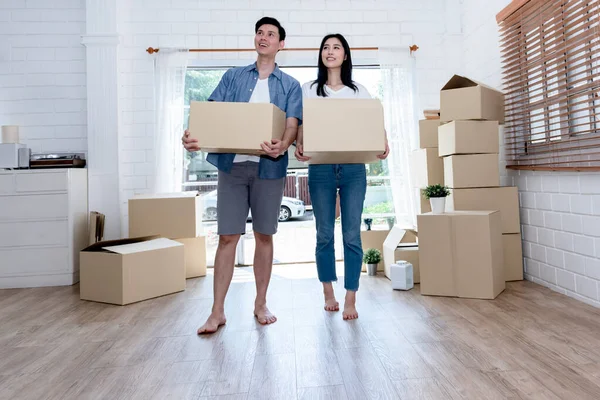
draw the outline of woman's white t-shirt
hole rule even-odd
[[[325,85],[324,88],[328,98],[347,98],[368,99],[372,99],[372,97],[366,88],[362,85],[356,82],[354,82],[358,90],[355,92],[351,87],[345,86],[338,90],[334,90],[330,88]],[[302,88],[303,98],[324,98],[317,95],[317,90],[318,84],[316,83],[313,84],[314,80],[303,84]]]

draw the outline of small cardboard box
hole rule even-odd
[[[453,121],[439,127],[438,131],[439,151],[439,156],[443,157],[451,155],[468,154],[495,154],[499,153],[498,121]]]
[[[206,236],[200,236],[193,238],[187,238],[173,239],[176,241],[183,244],[184,248],[186,272],[186,279],[204,276],[206,276],[207,271],[206,248]]]
[[[499,210],[501,215],[502,227],[502,234],[520,233],[520,215],[518,189],[517,187],[497,187],[495,188],[454,189],[453,189],[447,199],[446,206],[446,211],[460,211],[477,210],[481,211],[490,210]]]
[[[286,116],[284,112],[276,106],[270,103],[222,102],[205,102],[191,101],[190,106],[190,111],[188,128],[191,138],[197,139],[200,149],[205,152],[226,153],[251,154],[257,155],[264,154],[260,144],[266,141],[269,142],[273,139],[282,139],[285,130]]]
[[[376,99],[338,99],[325,98],[321,99],[305,99],[303,103],[303,137],[304,155],[310,157],[309,164],[349,163],[372,163],[380,161],[377,155],[383,154],[385,150],[385,133],[383,107],[380,101]]]
[[[361,231],[361,239],[363,251],[365,251],[370,248],[378,249],[383,256],[383,244],[385,240],[389,233],[389,230],[371,230],[369,231]],[[377,271],[383,271],[384,269],[383,263],[379,263]],[[366,264],[363,263],[362,270],[363,272],[366,271]]]
[[[438,148],[438,128],[442,122],[439,120],[431,120],[425,119],[419,121],[419,148],[423,149],[426,148]]]
[[[441,214],[423,214],[418,216],[419,238],[420,289],[422,295],[429,295],[487,299],[494,299],[505,289],[504,254],[501,229],[500,211],[466,211]]]
[[[422,189],[414,189],[416,198],[417,214],[422,214],[427,213],[432,211],[430,202],[425,196],[423,193]]]
[[[454,75],[446,84],[442,89],[440,95],[440,119],[444,122],[455,120],[482,120],[497,121],[502,125],[505,119],[504,110],[504,96],[502,92],[484,85],[471,79],[458,75]]]
[[[412,264],[413,268],[413,281],[415,284],[420,283],[419,253],[419,247],[415,244],[400,244],[395,251],[395,262],[403,260],[408,262]],[[391,276],[386,275],[390,280]],[[390,272],[388,269],[388,275]]]
[[[523,280],[523,254],[521,233],[515,234],[503,234],[504,261],[505,265],[504,269],[506,281],[518,281]]]
[[[411,171],[413,175],[413,187],[418,188],[424,188],[429,185],[436,184],[444,185],[444,160],[438,156],[438,148],[428,148],[426,149],[420,149],[412,152],[410,158]]]
[[[443,158],[444,177],[445,185],[451,188],[469,188],[500,187],[500,182],[499,159],[499,154],[477,154],[475,155],[454,155]]]
[[[202,235],[203,202],[197,192],[186,192],[135,196],[129,200],[129,237],[157,235],[172,239],[183,238],[194,238]]]
[[[184,246],[180,243],[168,239],[152,236],[94,243],[80,252],[80,298],[84,300],[123,305],[186,290],[185,273]]]
[[[386,277],[390,278],[390,271],[391,265],[400,259],[395,256],[397,256],[399,247],[405,248],[405,245],[409,245],[414,247],[418,246],[418,235],[415,230],[405,229],[395,225],[389,232],[383,243],[383,254],[384,273]]]

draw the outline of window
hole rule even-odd
[[[501,46],[505,84],[505,99],[506,121],[505,131],[508,168],[521,169],[555,170],[568,169],[583,170],[600,169],[600,136],[598,132],[600,113],[600,71],[599,67],[600,49],[600,0],[581,1],[569,0],[516,0],[497,16],[501,30]]]

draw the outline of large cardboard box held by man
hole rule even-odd
[[[444,178],[445,185],[451,188],[472,188],[495,187],[500,186],[499,154],[475,154],[473,155],[454,155],[443,158]]]
[[[447,199],[446,208],[447,211],[459,211],[478,210],[482,211],[489,210],[499,210],[501,215],[502,229],[502,234],[511,234],[520,232],[520,215],[518,191],[518,187],[497,187],[493,188],[453,189]]]
[[[380,161],[376,156],[385,152],[385,133],[383,107],[380,101],[376,99],[342,99],[320,98],[318,99],[305,99],[303,103],[303,145],[304,155],[310,157],[308,164],[352,163],[372,163]]]
[[[179,193],[171,193],[151,195],[141,195],[131,198],[128,204],[129,210],[129,237],[157,235],[172,239],[185,238],[194,238],[202,235],[203,202],[197,192],[181,192]]]
[[[439,153],[439,157],[462,154],[495,154],[499,153],[499,146],[498,125],[497,121],[453,121],[439,127],[438,131]]]
[[[180,243],[168,239],[153,236],[110,241],[98,242],[86,248],[80,252],[80,298],[84,300],[123,305],[169,294],[185,290],[186,284],[184,254],[184,246]]]
[[[438,156],[438,148],[427,148],[413,151],[410,156],[410,163],[413,181],[412,182],[413,187],[422,189],[429,185],[438,184],[444,185],[444,160]]]
[[[442,214],[423,214],[417,216],[419,235],[420,289],[422,295],[429,295],[487,299],[495,299],[505,288],[505,273],[503,244],[501,230],[500,211],[465,211]]]
[[[205,102],[191,101],[190,106],[190,111],[188,127],[190,137],[198,140],[198,144],[201,150],[207,152],[225,153],[252,154],[256,155],[265,154],[260,145],[263,141],[269,142],[273,139],[282,139],[285,130],[286,116],[284,112],[275,105],[268,103],[227,102]]]
[[[442,89],[440,95],[440,119],[444,122],[455,120],[480,120],[497,121],[501,124],[505,122],[504,107],[504,97],[503,93],[473,80],[459,75],[454,75],[446,84]]]

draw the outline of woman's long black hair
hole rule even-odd
[[[328,77],[328,73],[327,68],[324,64],[322,58],[322,51],[327,40],[331,38],[337,38],[341,43],[344,49],[345,57],[341,67],[341,79],[343,84],[356,92],[358,89],[352,79],[352,63],[350,47],[343,35],[339,34],[328,34],[323,39],[320,46],[318,60],[318,74],[317,79],[312,83],[311,87],[317,84],[317,95],[323,97],[327,97],[325,87]]]

